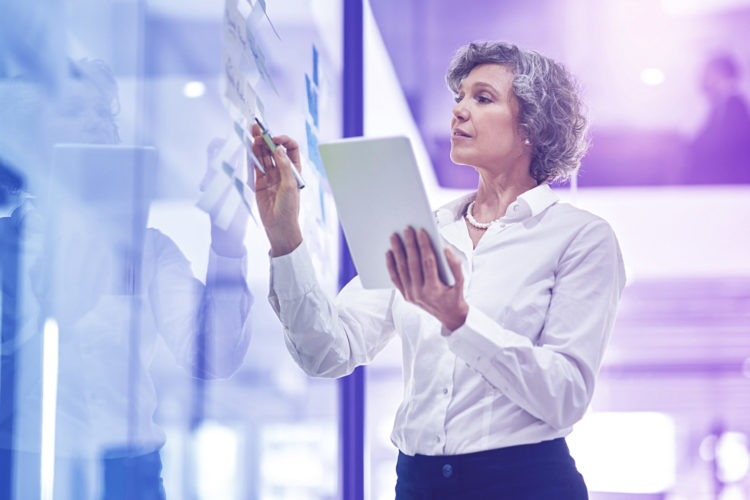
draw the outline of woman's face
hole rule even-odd
[[[113,144],[117,142],[117,129],[110,110],[110,103],[94,86],[85,82],[84,81],[70,81],[62,93],[48,125],[51,129],[52,142],[69,143]]]
[[[498,64],[484,64],[475,67],[463,81],[457,94],[451,124],[451,159],[454,163],[492,170],[506,169],[513,165],[522,164],[530,158],[530,150],[523,142],[524,137],[520,136],[518,124],[519,104],[512,90],[513,72],[505,66]]]

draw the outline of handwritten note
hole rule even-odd
[[[253,121],[256,114],[256,107],[257,97],[253,89],[244,78],[231,54],[225,53],[224,57],[225,85],[225,95],[230,102],[236,107],[249,122]]]
[[[258,22],[260,17],[264,15],[272,29],[277,38],[281,40],[280,36],[267,13],[267,5],[265,0],[257,0],[253,8],[250,18],[255,25]],[[251,0],[247,0],[249,5]]]

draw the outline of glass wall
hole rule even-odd
[[[196,2],[118,0],[6,1],[0,6],[0,278],[2,282],[2,357],[0,379],[0,499],[182,498],[263,499],[336,498],[338,479],[337,395],[335,381],[308,379],[287,354],[280,325],[268,303],[268,245],[254,206],[253,159],[246,154],[250,124],[257,118],[277,134],[288,134],[300,143],[307,186],[302,195],[303,231],[322,283],[333,294],[337,287],[338,223],[317,152],[318,141],[340,137],[341,2],[237,0]]]

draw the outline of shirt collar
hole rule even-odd
[[[517,221],[536,216],[558,201],[559,199],[558,195],[552,190],[548,184],[544,183],[533,188],[519,195],[517,199],[509,205],[505,215],[503,218],[512,221]],[[475,199],[477,194],[475,191],[450,202],[437,209],[435,213],[436,222],[440,228],[463,217],[468,203]]]

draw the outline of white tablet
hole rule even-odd
[[[447,262],[410,142],[406,136],[381,138],[350,138],[319,145],[319,149],[341,223],[355,267],[365,288],[385,288],[394,287],[387,270],[385,254],[390,248],[390,236],[397,232],[403,235],[403,231],[408,225],[416,229],[426,228],[436,253],[439,275],[443,282],[451,286],[455,283]]]

